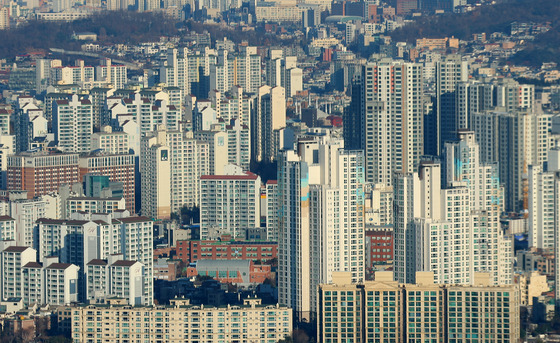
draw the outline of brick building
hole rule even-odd
[[[84,175],[89,174],[103,175],[108,176],[111,182],[121,182],[123,185],[123,193],[126,203],[126,209],[132,213],[136,213],[135,208],[135,159],[134,155],[130,154],[114,155],[116,154],[106,154],[98,152],[80,156],[79,161],[79,179],[82,183]]]
[[[48,154],[40,152],[24,152],[19,154],[9,156],[7,163],[7,190],[27,190],[27,197],[30,199],[53,192],[58,192],[60,186],[66,184],[71,184],[79,182],[78,175],[78,154]]]
[[[394,242],[393,231],[389,229],[386,230],[382,229],[377,229],[373,230],[366,230],[366,269],[371,270],[376,266],[385,266],[393,263],[394,253]]]
[[[200,259],[211,260],[235,260],[242,259],[265,262],[272,259],[277,258],[277,243],[267,242],[234,242],[212,241],[202,241],[196,240],[186,241],[177,241],[176,256],[184,262],[188,264],[196,261]]]

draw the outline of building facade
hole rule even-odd
[[[368,281],[363,284],[353,284],[346,275],[337,275],[332,284],[319,285],[318,318],[318,342],[329,343],[346,341],[357,342],[387,343],[410,342],[452,342],[456,343],[479,339],[495,342],[514,342],[520,340],[520,299],[519,290],[516,285],[491,286],[488,281],[488,275],[483,273],[477,275],[477,279],[473,285],[441,285],[434,283],[432,273],[417,273],[417,284],[403,284],[395,282],[391,272],[376,272],[376,281]]]

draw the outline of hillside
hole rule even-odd
[[[448,14],[437,16],[424,17],[413,23],[395,31],[391,35],[393,40],[414,43],[417,38],[437,38],[454,36],[458,38],[468,40],[475,33],[509,32],[510,24],[515,21],[521,22],[552,23],[551,30],[536,37],[535,41],[527,44],[526,48],[510,58],[509,61],[516,64],[539,66],[544,62],[555,62],[560,64],[560,21],[560,0],[511,0],[504,3],[491,6],[484,6],[466,14]]]
[[[144,13],[117,11],[100,13],[88,18],[66,23],[31,21],[17,28],[2,32],[2,42],[0,46],[0,58],[12,58],[16,55],[36,50],[46,50],[50,48],[60,48],[70,50],[79,50],[80,43],[71,39],[72,32],[93,32],[98,34],[98,41],[102,43],[136,43],[142,41],[149,41],[158,40],[160,36],[177,34],[177,30],[175,26],[176,22],[160,14],[154,13]]]
[[[477,33],[508,32],[510,24],[515,21],[526,22],[551,22],[557,25],[560,14],[560,2],[556,0],[512,0],[507,2],[491,6],[483,6],[464,14],[448,14],[433,16],[421,17],[414,23],[394,31],[390,36],[396,41],[406,41],[412,43],[419,38],[437,38],[454,36],[461,39],[470,39],[472,34]]]

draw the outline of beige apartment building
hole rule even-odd
[[[333,284],[321,284],[318,289],[318,342],[326,343],[343,342],[393,343],[404,342],[491,342],[496,343],[517,342],[520,337],[520,297],[517,285],[491,286],[489,273],[476,273],[474,285],[457,285],[435,284],[433,272],[416,272],[416,284],[403,284],[393,281],[393,272],[376,272],[376,280],[357,284],[352,283],[348,273],[339,272],[333,274]]]
[[[292,309],[277,305],[262,305],[260,298],[247,298],[241,306],[232,305],[217,307],[190,305],[189,299],[173,299],[170,306],[140,307],[128,307],[126,299],[110,299],[107,304],[70,307],[61,307],[58,311],[59,326],[67,327],[70,321],[73,343],[96,343],[100,342],[129,343],[197,342],[218,343],[275,343],[292,332]]]

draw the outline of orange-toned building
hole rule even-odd
[[[79,182],[82,182],[85,174],[92,174],[108,176],[111,182],[121,182],[123,185],[123,193],[126,203],[126,209],[132,213],[136,213],[135,208],[135,156],[131,154],[106,154],[99,152],[80,156],[79,161]]]
[[[7,190],[27,190],[27,196],[29,199],[54,192],[58,192],[60,186],[66,184],[71,184],[79,182],[78,163],[78,154],[64,153],[49,154],[41,152],[24,152],[16,155],[8,156],[7,165]]]
[[[265,262],[272,259],[277,258],[278,243],[274,242],[237,242],[215,241],[204,240],[206,241],[194,240],[189,241],[183,240],[177,241],[176,252],[176,256],[184,262],[188,264],[202,259],[209,260],[249,260]]]

